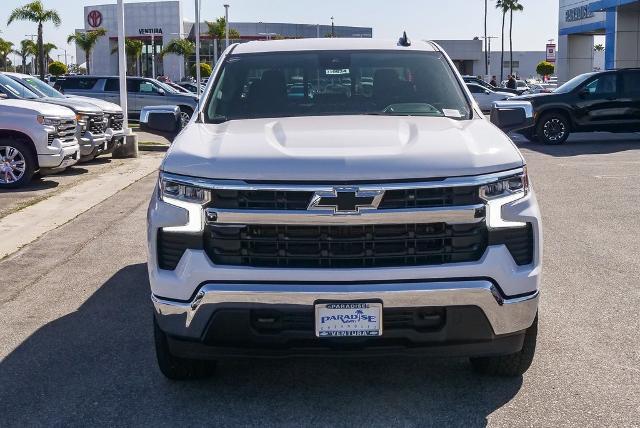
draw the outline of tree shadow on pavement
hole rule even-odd
[[[608,154],[636,150],[640,150],[640,135],[636,134],[580,133],[571,136],[568,141],[561,145],[546,145],[539,142],[531,142],[519,134],[512,135],[513,140],[519,148],[534,151],[556,157],[568,157],[593,154]]]
[[[384,426],[399,425],[426,426],[445,425],[486,426],[488,415],[511,400],[522,386],[522,378],[508,379],[475,376],[465,360],[378,359],[374,360],[315,359],[279,360],[225,361],[220,364],[218,374],[212,379],[193,382],[172,382],[165,379],[156,367],[152,338],[152,312],[145,264],[135,264],[118,271],[75,312],[53,321],[36,331],[0,363],[0,426],[45,425],[195,425]]]

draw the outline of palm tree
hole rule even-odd
[[[125,38],[125,50],[126,56],[132,59],[135,64],[135,74],[138,75],[140,74],[139,63],[139,59],[142,54],[144,44],[141,40]],[[117,46],[112,49],[111,53],[113,54],[118,52],[118,48]]]
[[[20,42],[20,48],[14,52],[21,57],[22,63],[22,72],[26,74],[26,69],[27,65],[26,64],[28,56],[37,56],[37,47],[33,40],[25,39]]]
[[[505,25],[506,15],[509,10],[510,6],[512,0],[497,0],[496,5],[497,9],[501,10],[502,14],[502,21],[501,44],[502,42],[501,49],[501,55],[500,76],[500,82],[504,81],[504,39]]]
[[[605,46],[603,44],[599,43],[599,44],[594,45],[594,51],[599,52],[601,52],[605,50]]]
[[[98,29],[81,32],[77,32],[68,36],[67,43],[75,42],[77,46],[83,50],[85,54],[86,64],[86,68],[87,74],[90,74],[90,60],[91,52],[100,37],[105,36],[107,32],[104,28],[98,28]]]
[[[510,74],[513,75],[513,41],[512,37],[513,23],[513,15],[514,11],[518,12],[523,11],[524,7],[523,5],[519,3],[519,0],[509,0],[510,23],[510,29],[509,33],[510,41]]]
[[[37,39],[38,55],[38,59],[40,78],[44,80],[45,68],[45,59],[43,37],[43,24],[47,22],[51,22],[57,27],[61,25],[61,20],[57,11],[52,9],[50,10],[45,9],[44,6],[40,0],[35,0],[27,4],[12,11],[8,19],[7,24],[8,25],[15,21],[30,21],[38,24]]]
[[[4,64],[4,71],[7,71],[7,58],[9,54],[13,52],[13,43],[4,39],[0,38],[0,58],[2,61],[3,66]]]
[[[187,64],[187,58],[195,52],[195,44],[189,40],[185,39],[173,39],[166,45],[165,45],[160,54],[161,59],[168,54],[172,54],[182,56],[185,64],[185,71],[188,69]]]
[[[218,51],[220,51],[220,41],[226,37],[226,31],[227,23],[225,17],[220,17],[214,22],[205,21],[208,28],[208,35],[215,39],[218,46]],[[235,29],[229,27],[229,39],[239,39],[241,34]]]
[[[56,45],[52,43],[46,43],[43,45],[43,49],[45,56],[45,64],[48,65],[48,64],[52,59],[50,56],[50,52],[55,49],[57,49]]]

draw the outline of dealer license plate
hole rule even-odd
[[[315,304],[315,315],[316,337],[324,337],[382,336],[382,303],[326,303],[326,304]]]

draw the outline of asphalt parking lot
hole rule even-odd
[[[640,426],[640,199],[640,135],[597,134],[573,137],[565,146],[551,147],[519,141],[541,206],[545,230],[543,289],[537,357],[523,378],[503,379],[473,375],[466,360],[271,360],[222,362],[218,375],[207,381],[176,383],[164,379],[156,367],[152,341],[151,309],[145,266],[145,210],[156,176],[149,176],[0,262],[3,279],[0,293],[0,426],[182,425],[293,426]]]

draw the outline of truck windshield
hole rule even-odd
[[[567,82],[556,89],[554,92],[559,93],[567,93],[572,91],[579,86],[588,79],[596,73],[590,72],[592,73],[585,73],[577,76]]]
[[[205,107],[206,118],[210,123],[236,119],[330,115],[360,115],[364,114],[448,117],[455,119],[466,119],[470,117],[471,108],[454,73],[442,54],[437,52],[357,51],[336,51],[304,52],[287,52],[233,55],[226,58],[219,73],[213,94],[209,98]]]
[[[40,97],[25,86],[4,75],[0,75],[0,90],[8,95],[12,95],[13,97],[27,99],[36,99]]]
[[[46,83],[42,81],[37,78],[28,76],[30,77],[19,77],[18,79],[29,87],[32,91],[47,97],[58,98],[65,98],[62,94]]]

